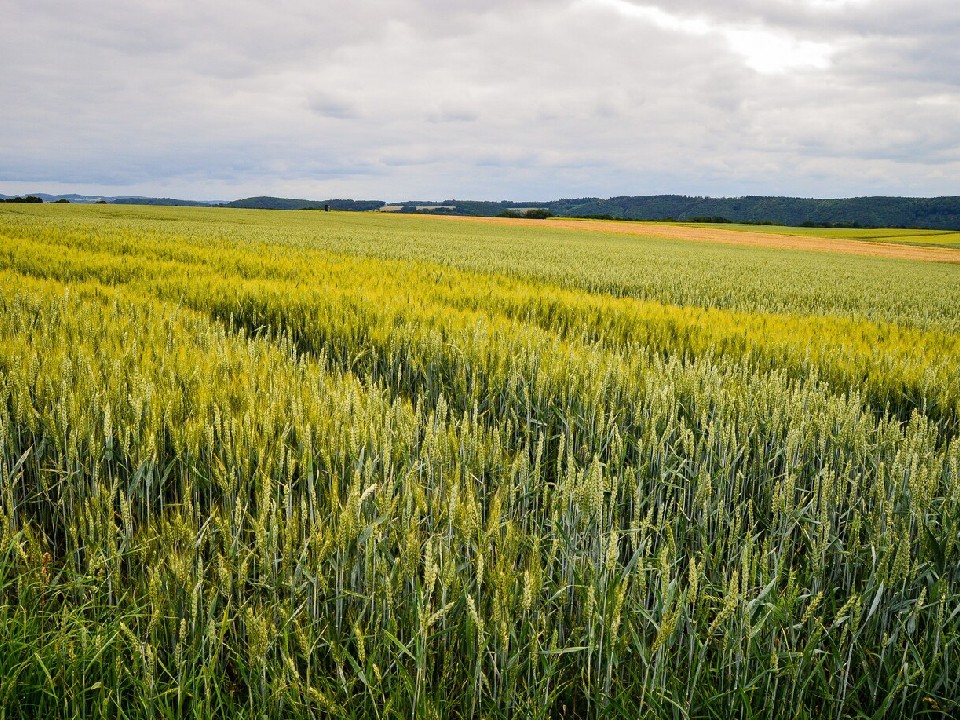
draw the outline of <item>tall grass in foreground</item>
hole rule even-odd
[[[125,251],[93,238],[85,249],[45,255],[41,244],[4,246],[0,296],[0,717],[745,717],[950,716],[960,712],[960,452],[953,416],[950,369],[933,358],[937,341],[952,354],[950,332],[802,317],[700,315],[507,279],[455,273],[429,266],[314,255],[306,268],[270,253],[170,248],[131,239]],[[883,384],[861,383],[841,362],[844,351]]]

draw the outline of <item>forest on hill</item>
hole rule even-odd
[[[960,197],[916,198],[878,196],[842,199],[815,199],[763,196],[720,198],[663,195],[640,197],[616,197],[604,200],[595,198],[561,200],[548,204],[557,215],[608,215],[614,218],[631,219],[661,219],[694,220],[702,218],[724,219],[741,223],[766,223],[795,226],[807,225],[828,226],[920,227],[938,229],[960,229]]]

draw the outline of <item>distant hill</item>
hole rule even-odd
[[[88,204],[103,202],[115,204],[174,206],[208,206],[218,204],[218,201],[202,201],[167,198],[160,198],[137,196],[109,196],[70,194],[64,194],[56,195],[44,193],[29,193],[29,195],[40,198],[46,203],[55,202],[59,200],[65,200],[71,203]],[[5,200],[17,196],[9,196],[0,194],[0,200]]]
[[[382,201],[374,201],[343,199],[333,199],[317,201],[273,197],[269,196],[256,196],[222,204],[226,207],[256,209],[293,210],[322,210],[327,206],[330,210],[353,211],[365,211],[376,210],[386,204]]]
[[[169,198],[129,197],[119,197],[107,200],[113,204],[136,205],[171,206],[209,206],[216,203],[209,202]]]

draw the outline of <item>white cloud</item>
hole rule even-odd
[[[812,41],[798,40],[784,34],[761,29],[733,29],[727,28],[723,32],[733,51],[742,56],[748,66],[759,72],[773,74],[785,73],[791,70],[807,68],[823,70],[830,66],[831,57],[837,50],[830,44]]]

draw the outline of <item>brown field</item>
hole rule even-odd
[[[802,236],[712,228],[692,227],[662,223],[619,222],[602,220],[587,220],[556,218],[535,221],[525,219],[492,217],[459,218],[455,219],[507,225],[537,223],[546,228],[592,231],[702,242],[857,255],[888,258],[960,264],[960,250],[956,249],[879,243],[856,240]]]

